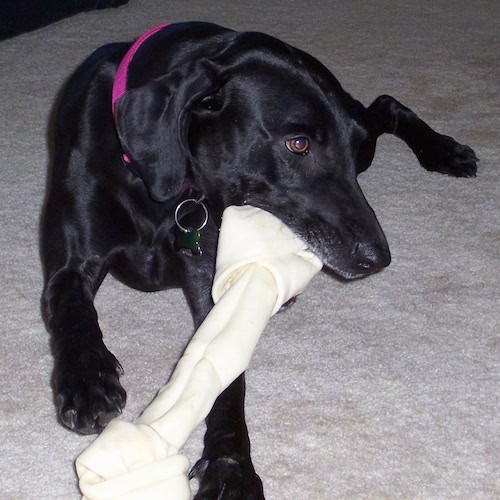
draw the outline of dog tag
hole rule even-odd
[[[177,250],[186,250],[190,251],[194,255],[201,255],[202,252],[199,241],[201,236],[199,230],[192,229],[185,231],[178,229],[175,241],[175,246]]]
[[[177,250],[184,251],[189,251],[193,255],[201,255],[202,253],[200,242],[201,235],[200,231],[204,228],[207,223],[209,215],[207,207],[203,202],[203,197],[199,198],[200,199],[190,198],[186,199],[179,203],[174,214],[174,218],[177,228],[174,245]],[[201,208],[203,211],[203,219],[200,224],[196,229],[190,226],[186,227],[182,225],[179,219],[179,213],[182,207],[187,204],[194,204],[194,208]]]

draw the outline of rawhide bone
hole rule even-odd
[[[273,215],[254,206],[228,207],[224,212],[219,239],[215,276],[212,292],[215,305],[191,340],[168,382],[134,424],[115,418],[75,462],[83,499],[93,500],[112,499],[133,500],[188,500],[191,495],[187,474],[189,466],[188,458],[179,452],[198,424],[207,416],[217,397],[247,368],[256,345],[269,320],[285,302],[302,291],[322,267],[321,262],[292,231]]]

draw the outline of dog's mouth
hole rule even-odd
[[[391,256],[388,245],[382,232],[379,238],[357,238],[348,232],[342,232],[333,227],[320,224],[313,224],[302,228],[300,223],[295,220],[290,222],[289,226],[306,244],[309,250],[317,256],[322,262],[326,271],[344,280],[349,281],[362,278],[378,272],[389,265],[391,261]]]
[[[375,269],[370,270],[366,272],[358,272],[350,271],[334,266],[330,265],[326,262],[323,262],[324,266],[324,270],[329,274],[331,274],[343,281],[351,281],[359,279],[364,278],[378,272],[384,268],[385,266]]]
[[[392,260],[387,241],[375,218],[372,225],[350,224],[355,226],[371,228],[368,230],[355,232],[351,229],[342,229],[328,222],[318,214],[311,215],[301,218],[287,211],[273,210],[264,203],[254,201],[242,205],[249,204],[272,213],[291,229],[321,261],[326,271],[345,281],[350,281],[362,278],[378,272],[389,265]]]
[[[314,245],[308,247],[322,262],[326,272],[346,281],[351,281],[363,278],[380,271],[389,265],[391,260],[390,253],[380,252],[380,256],[378,256],[372,260],[371,258],[367,260],[363,257],[359,258],[353,256],[349,261],[342,259],[335,255],[321,253],[320,249],[315,250]],[[378,253],[376,250],[373,254]]]

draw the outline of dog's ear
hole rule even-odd
[[[119,138],[125,153],[130,159],[134,170],[144,182],[152,199],[161,202],[165,201],[179,193],[186,175],[187,151],[187,130],[189,118],[187,111],[191,102],[195,99],[211,84],[205,70],[184,79],[180,71],[173,71],[138,88],[127,90],[116,104],[115,120]]]

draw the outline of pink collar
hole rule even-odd
[[[172,23],[164,23],[147,31],[134,42],[125,55],[119,65],[116,73],[112,91],[112,107],[113,115],[114,117],[116,103],[125,93],[126,89],[128,70],[130,64],[136,52],[145,41],[158,32]]]
[[[113,118],[115,115],[115,109],[116,103],[124,94],[127,88],[127,79],[129,66],[135,54],[143,43],[155,34],[172,23],[164,23],[147,31],[134,42],[121,61],[118,67],[113,84],[112,95],[112,108]],[[128,164],[132,162],[130,158],[125,152],[122,156],[124,162]]]

